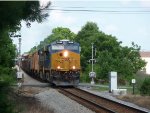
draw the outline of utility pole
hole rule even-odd
[[[17,55],[18,59],[17,58],[19,65],[19,70],[17,70],[17,76],[18,84],[19,90],[20,89],[22,85],[23,73],[21,71],[21,67],[20,69],[21,63],[21,37],[20,39],[21,35],[19,35],[21,34],[17,35],[13,33],[10,33],[10,37],[18,38],[19,42],[18,45],[19,43],[18,53],[19,51],[18,57]],[[19,91],[18,89],[18,94],[19,92]]]
[[[18,57],[17,55],[18,59],[19,67],[19,72],[20,70],[21,58],[21,38],[19,37],[21,37],[20,33],[16,35],[17,34],[11,33],[8,35],[11,37],[18,38],[19,41],[18,45],[19,43],[18,53],[19,51]]]
[[[19,70],[20,72],[21,60],[21,38],[19,38],[19,54],[18,59],[19,57],[18,61],[19,59]]]
[[[93,59],[93,44],[95,43],[92,43],[92,60],[91,58],[92,64],[92,73],[93,71],[93,61],[96,59]]]
[[[90,78],[92,78],[91,83],[92,85],[95,84],[94,79],[96,77],[96,73],[94,71],[93,66],[94,62],[96,62],[96,60],[94,58],[93,52],[94,46],[93,48],[94,43],[90,43],[92,44],[92,59],[91,59],[88,61],[92,63],[92,69],[90,73],[89,74]]]

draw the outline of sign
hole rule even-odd
[[[17,78],[22,78],[22,72],[17,72]]]
[[[134,79],[132,79],[132,83],[135,84],[136,82],[136,80]]]

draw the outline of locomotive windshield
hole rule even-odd
[[[78,46],[76,45],[66,45],[65,49],[70,50],[78,50]]]
[[[58,45],[52,45],[52,50],[63,50],[64,49],[64,45],[60,45],[56,44]]]
[[[51,46],[52,51],[57,51],[66,49],[69,50],[75,51],[79,51],[79,46],[74,44],[69,44],[65,45],[61,44],[56,44]]]

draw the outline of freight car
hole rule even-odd
[[[74,86],[78,85],[80,76],[80,47],[79,43],[67,40],[61,40],[59,41],[55,41],[45,47],[38,50],[34,53],[25,57],[24,56],[24,60],[22,60],[22,67],[26,72],[32,74],[30,75],[43,79],[41,80],[45,80],[58,86]]]

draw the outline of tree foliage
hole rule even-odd
[[[38,44],[37,49],[35,46],[32,48],[31,49],[29,52],[30,53],[32,53],[38,49],[39,49],[49,44],[54,41],[59,40],[66,39],[70,40],[74,40],[75,36],[76,36],[75,33],[72,32],[69,28],[57,27],[58,28],[54,28],[52,31],[52,34],[48,36],[48,37],[43,40],[45,41],[41,41],[39,45]]]
[[[1,1],[0,4],[0,15],[1,13],[0,20],[0,98],[0,113],[13,113],[13,109],[9,101],[8,95],[9,89],[9,84],[13,82],[13,76],[14,74],[11,68],[14,64],[13,65],[14,61],[16,48],[14,44],[13,45],[12,40],[9,35],[10,32],[17,32],[21,27],[21,22],[22,20],[26,21],[26,23],[28,27],[31,25],[30,22],[35,22],[33,21],[41,22],[48,16],[47,13],[43,13],[43,9],[48,7],[51,4],[47,4],[47,6],[43,7],[44,8],[40,7],[39,1]]]
[[[107,79],[108,81],[108,72],[113,71],[117,71],[119,76],[119,79],[128,80],[132,78],[135,73],[143,67],[145,66],[145,62],[142,60],[141,59],[139,54],[140,48],[139,46],[133,43],[131,47],[125,47],[121,46],[121,43],[123,42],[118,41],[115,36],[108,35],[99,30],[99,29],[96,23],[90,22],[86,22],[88,23],[84,26],[82,28],[78,33],[75,39],[76,41],[80,43],[82,49],[81,50],[81,60],[82,70],[85,71],[86,71],[90,64],[88,62],[90,58],[91,60],[91,43],[94,43],[94,45],[96,49],[96,56],[93,56],[96,58],[97,62],[95,65],[95,70],[97,74],[97,78],[100,79]]]
[[[0,12],[1,16],[0,21],[0,29],[6,29],[6,28],[10,30],[16,31],[16,30],[20,29],[21,25],[21,20],[22,20],[26,21],[28,26],[30,25],[30,22],[35,22],[33,21],[42,22],[42,20],[46,18],[48,15],[47,13],[43,13],[42,9],[41,9],[39,1],[1,1],[0,4]],[[50,4],[50,3],[46,6],[44,7],[48,7]]]
[[[87,66],[87,62],[90,58],[91,60],[91,43],[95,41],[96,41],[97,38],[99,34],[99,29],[95,23],[91,23],[89,22],[84,26],[82,27],[81,31],[79,31],[75,39],[75,41],[80,43],[81,47],[81,62],[83,71],[85,71],[85,69]]]
[[[57,27],[58,28],[54,28],[52,31],[52,35],[48,38],[52,41],[64,39],[66,39],[73,40],[75,38],[75,34],[72,32],[71,31],[69,28]]]
[[[13,59],[15,58],[15,54],[16,46],[13,44],[11,39],[9,38],[8,33],[6,30],[4,33],[3,31],[2,37],[0,39],[0,66],[7,67],[11,67],[14,65],[13,61],[14,63]]]
[[[140,88],[140,91],[142,95],[146,95],[150,96],[150,76],[149,78],[145,78],[145,79]]]

